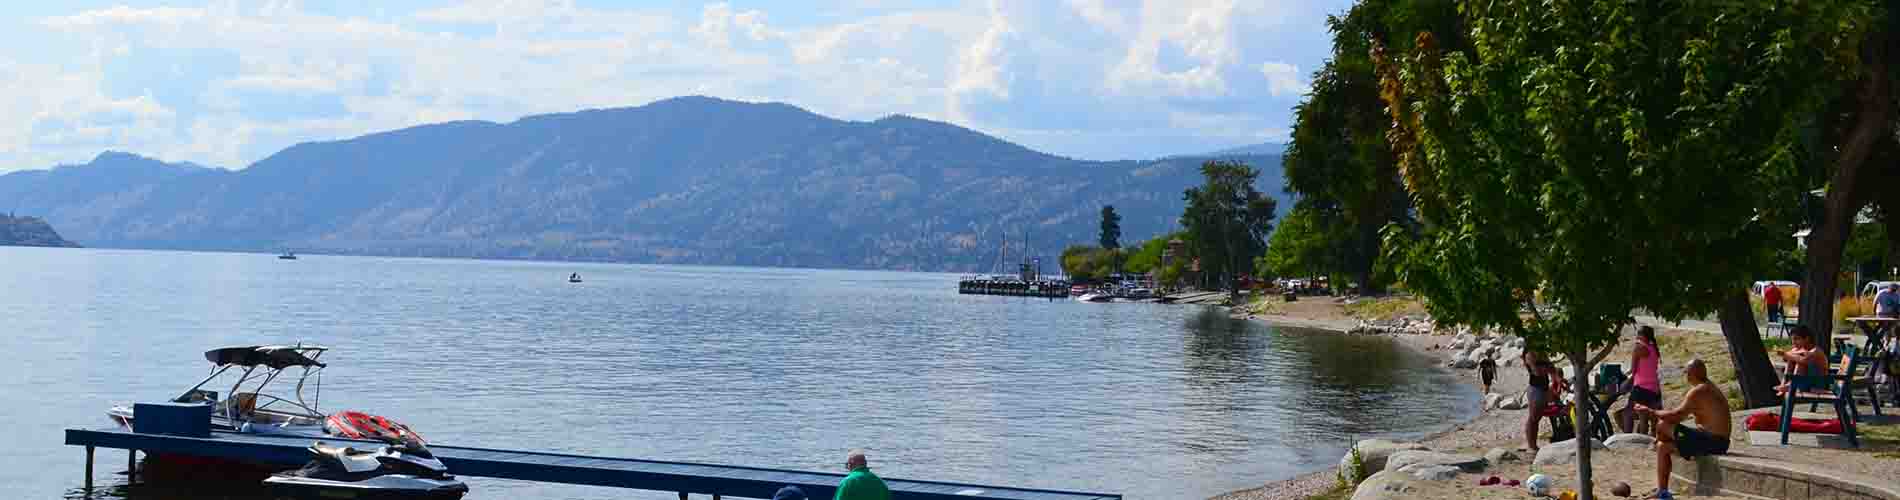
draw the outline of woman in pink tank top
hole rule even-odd
[[[1633,350],[1631,360],[1632,376],[1628,386],[1629,402],[1624,409],[1617,412],[1618,421],[1624,432],[1637,432],[1634,427],[1637,414],[1633,409],[1637,404],[1652,409],[1663,408],[1659,375],[1660,355],[1655,338],[1654,328],[1647,326],[1643,326],[1638,329],[1637,342]],[[1645,424],[1653,424],[1653,417],[1644,417]]]

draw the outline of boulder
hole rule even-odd
[[[1487,393],[1484,397],[1484,399],[1482,408],[1489,409],[1494,409],[1498,408],[1499,403],[1504,399],[1503,395],[1495,393]]]
[[[1540,466],[1553,465],[1565,465],[1575,463],[1578,445],[1576,438],[1547,445],[1539,449],[1533,463]],[[1592,449],[1605,449],[1604,443],[1591,438],[1589,442]]]
[[[1451,466],[1467,472],[1482,472],[1487,464],[1483,457],[1470,455],[1458,455],[1422,450],[1408,450],[1394,453],[1389,457],[1384,470],[1397,471],[1410,466]]]
[[[1506,410],[1521,410],[1526,408],[1527,404],[1526,398],[1524,394],[1520,393],[1510,397],[1501,399],[1498,405],[1497,409]]]
[[[1443,481],[1455,478],[1460,471],[1458,467],[1443,465],[1413,464],[1397,471],[1411,476],[1416,479],[1431,481]]]
[[[1361,477],[1360,471],[1351,470],[1353,450],[1357,450],[1360,457],[1361,463],[1364,467],[1363,472],[1367,474],[1384,470],[1390,456],[1397,452],[1411,450],[1426,450],[1425,446],[1414,443],[1398,443],[1381,439],[1366,439],[1360,441],[1341,458],[1337,472],[1340,477]]]
[[[1453,357],[1449,364],[1454,368],[1465,369],[1476,368],[1478,360],[1482,358],[1470,352],[1466,352]]]
[[[1502,448],[1492,448],[1487,452],[1485,457],[1488,463],[1497,464],[1519,461],[1519,457],[1513,451]]]
[[[1656,441],[1654,437],[1648,435],[1631,433],[1615,434],[1603,443],[1608,449],[1647,449]]]
[[[1412,498],[1418,489],[1411,484],[1411,478],[1406,474],[1393,471],[1381,471],[1368,478],[1355,489],[1350,500],[1376,500],[1401,499]]]

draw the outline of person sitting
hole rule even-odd
[[[1789,349],[1776,351],[1776,357],[1787,364],[1786,375],[1812,375],[1829,373],[1828,360],[1824,352],[1819,350],[1811,330],[1805,325],[1796,325],[1790,329],[1790,339],[1793,346]],[[1775,388],[1777,394],[1786,394],[1789,384],[1785,382]]]
[[[1635,411],[1653,417],[1658,421],[1654,431],[1656,456],[1657,490],[1646,498],[1669,500],[1674,498],[1668,488],[1673,463],[1671,453],[1678,454],[1687,460],[1702,456],[1727,454],[1730,442],[1731,423],[1728,401],[1720,388],[1708,379],[1705,363],[1699,359],[1692,359],[1684,367],[1684,377],[1692,386],[1675,409],[1664,410],[1638,405]],[[1687,418],[1693,418],[1699,427],[1691,427],[1681,423]]]
[[[848,453],[845,466],[849,473],[839,484],[832,500],[890,500],[891,496],[886,484],[868,468],[868,461],[864,451],[854,449]]]

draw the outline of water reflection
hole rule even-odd
[[[10,328],[0,347],[26,363],[0,364],[0,394],[57,394],[30,407],[0,407],[0,418],[34,430],[96,424],[108,405],[175,393],[203,376],[202,350],[216,346],[304,340],[333,346],[322,399],[329,409],[361,409],[403,420],[440,443],[811,470],[834,470],[844,449],[868,446],[886,477],[1118,492],[1132,499],[1202,498],[1331,465],[1345,436],[1428,431],[1475,410],[1475,398],[1429,362],[1382,339],[1278,331],[1210,307],[1098,303],[955,295],[954,276],[904,273],[357,258],[310,256],[289,265],[266,255],[0,249],[0,290],[35,290],[0,297]],[[1,483],[16,498],[72,497],[83,455],[37,433],[0,433]],[[670,498],[664,494],[468,478],[472,498]],[[210,491],[143,486],[95,492],[130,498],[255,498],[255,490]],[[589,277],[581,286],[564,282],[575,270]]]

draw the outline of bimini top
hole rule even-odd
[[[279,345],[275,346],[253,346],[220,348],[206,351],[205,356],[207,360],[217,365],[234,365],[248,367],[262,365],[274,369],[281,369],[292,366],[317,367],[321,368],[326,365],[313,359],[328,348],[320,346],[299,344],[292,346]]]

